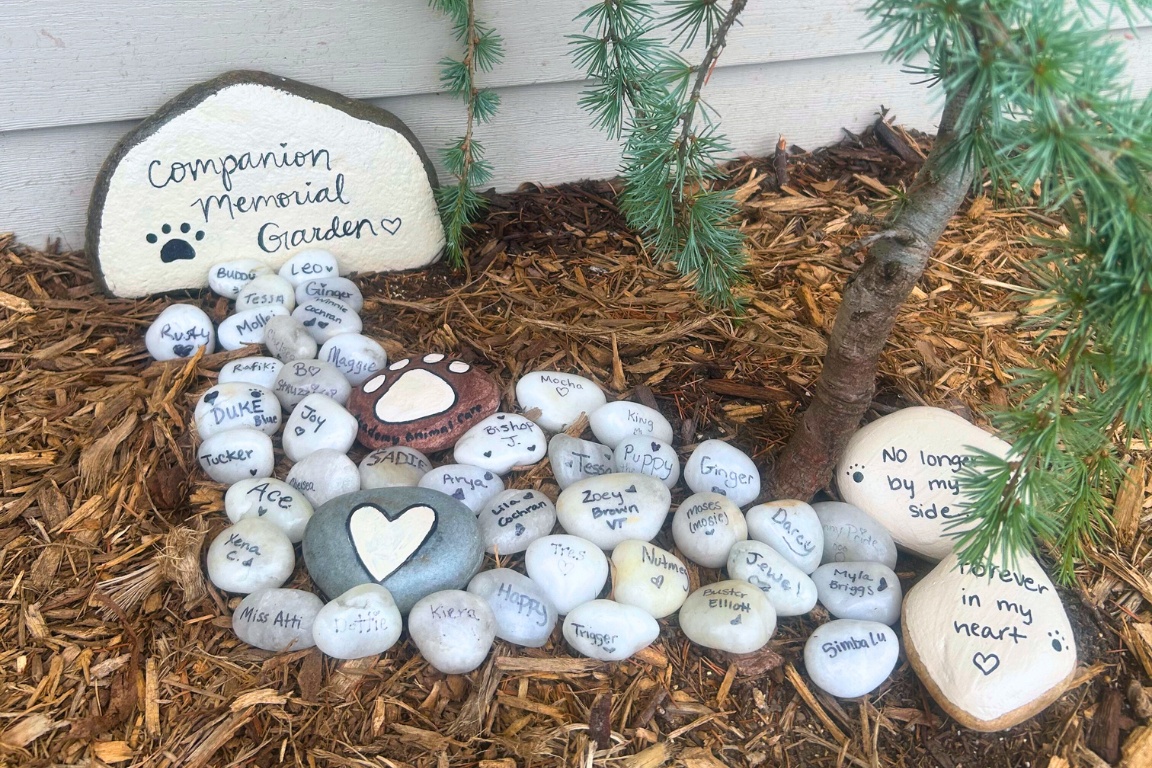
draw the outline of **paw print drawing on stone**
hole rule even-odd
[[[1059,630],[1049,631],[1048,634],[1051,640],[1051,645],[1054,650],[1058,652],[1064,651],[1067,647],[1067,640]]]
[[[854,463],[849,466],[846,474],[856,483],[862,483],[865,478],[863,471],[866,467],[862,464]]]
[[[181,237],[171,237],[166,240],[160,250],[161,262],[168,263],[181,260],[189,260],[195,258],[196,252],[193,246],[185,239]],[[191,235],[191,225],[185,222],[180,225],[179,229],[181,234],[188,235],[196,241],[204,240],[205,234],[201,229]],[[148,233],[145,238],[148,243],[155,244],[159,242],[160,237],[154,233]],[[166,236],[172,234],[172,226],[164,222],[161,228],[162,235]]]
[[[442,366],[443,370],[430,367],[444,361],[445,356],[440,354],[427,354],[421,360],[425,367],[410,366],[412,359],[403,359],[388,366],[389,372],[401,372],[398,378],[393,379],[386,390],[376,402],[374,409],[376,417],[383,422],[398,424],[411,422],[446,413],[459,401],[456,387],[445,377],[445,373],[460,375],[467,373],[472,367],[463,361],[453,360]],[[389,374],[382,374],[365,383],[364,391],[369,394],[376,392],[389,381]]]

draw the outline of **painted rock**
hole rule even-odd
[[[200,466],[210,478],[216,482],[229,485],[244,479],[270,477],[274,467],[274,451],[271,438],[265,433],[253,428],[238,428],[216,434],[203,441],[197,451],[197,456]]]
[[[231,361],[221,367],[218,378],[218,384],[241,382],[272,389],[283,365],[282,361],[272,357],[262,356],[250,356]]]
[[[408,631],[420,654],[435,668],[445,674],[467,674],[481,665],[491,649],[496,636],[496,620],[486,599],[462,590],[446,590],[433,593],[417,601],[408,616]]]
[[[745,515],[750,538],[766,543],[806,574],[810,574],[819,566],[824,553],[824,531],[817,513],[808,503],[798,500],[776,500],[750,508]]]
[[[406,446],[377,449],[367,454],[360,463],[361,489],[407,486],[417,486],[424,475],[432,469],[431,461],[422,453]]]
[[[267,323],[264,334],[264,344],[270,355],[279,360],[286,362],[298,360],[311,360],[317,357],[318,346],[316,341],[297,319],[289,315],[271,318]]]
[[[875,690],[889,677],[899,658],[899,645],[895,632],[888,626],[879,622],[840,619],[819,626],[806,641],[804,655],[806,671],[816,685],[831,695],[843,698],[856,698]]]
[[[560,615],[564,615],[580,604],[593,600],[601,593],[609,575],[609,567],[607,558],[601,549],[586,539],[565,534],[543,536],[529,544],[525,554],[525,568],[529,576],[550,600]]]
[[[821,522],[824,538],[822,563],[866,561],[883,563],[890,568],[895,568],[897,553],[895,544],[888,532],[876,521],[854,505],[841,502],[820,502],[812,505]]]
[[[311,453],[292,466],[285,480],[291,487],[302,493],[315,508],[334,498],[360,490],[360,479],[357,467],[343,452],[333,449],[321,449]]]
[[[626,438],[618,444],[613,454],[613,463],[615,471],[650,475],[660,480],[670,489],[674,487],[680,476],[680,462],[675,450],[670,444],[654,438],[633,436]]]
[[[362,293],[356,284],[350,279],[343,277],[324,277],[297,284],[295,292],[297,304],[302,304],[313,298],[325,297],[340,300],[350,307],[352,311],[358,313],[362,310],[364,301]]]
[[[641,609],[609,600],[596,600],[579,605],[569,613],[563,623],[562,632],[569,645],[581,655],[604,661],[619,661],[630,657],[656,640],[660,630],[657,620]]]
[[[307,526],[302,551],[312,579],[326,595],[341,594],[357,584],[376,583],[388,588],[403,614],[408,612],[418,599],[439,590],[462,588],[479,569],[483,561],[483,550],[473,513],[461,503],[438,492],[415,488],[398,487],[366,490],[336,498],[318,508]]]
[[[241,311],[227,317],[220,324],[217,330],[220,347],[227,350],[234,350],[249,345],[260,345],[264,343],[265,329],[269,321],[274,317],[289,315],[288,310],[280,304],[267,307]]]
[[[629,539],[651,540],[659,531],[669,511],[671,500],[670,491],[662,482],[649,476],[630,473],[615,473],[593,477],[574,483],[562,491],[557,500],[557,517],[566,532],[582,537],[609,551],[622,541]]]
[[[275,434],[279,428],[282,414],[280,404],[272,391],[260,386],[242,383],[224,383],[210,388],[200,397],[194,410],[194,421],[198,435],[204,439],[228,430],[244,427],[256,429],[269,435]]]
[[[477,514],[488,501],[503,490],[505,486],[501,477],[495,473],[482,468],[464,464],[448,464],[430,471],[420,478],[417,486],[442,492],[463,503]]]
[[[249,594],[237,607],[232,617],[234,632],[241,641],[261,649],[276,652],[302,650],[313,646],[313,623],[323,604],[319,597],[306,591],[291,589],[264,589]]]
[[[182,92],[137,126],[116,145],[98,175],[90,204],[85,249],[93,261],[93,272],[106,290],[119,297],[136,297],[165,291],[203,288],[213,266],[232,261],[237,253],[279,266],[302,247],[322,245],[340,253],[340,267],[349,272],[411,269],[438,260],[445,244],[433,191],[437,185],[430,161],[411,132],[391,114],[363,102],[264,72],[230,72]]]
[[[569,436],[564,434],[557,434],[550,439],[548,445],[548,455],[552,471],[559,487],[563,489],[576,482],[587,478],[614,472],[613,450],[602,444]]]
[[[541,491],[510,489],[495,496],[482,508],[477,518],[481,537],[487,552],[503,556],[525,551],[532,542],[550,533],[556,521],[555,505]]]
[[[627,437],[634,436],[653,437],[669,444],[673,441],[673,431],[670,423],[660,412],[644,405],[627,401],[617,401],[600,407],[589,415],[589,424],[597,440],[614,449]]]
[[[323,653],[336,659],[354,659],[377,655],[386,651],[396,643],[402,632],[402,617],[389,591],[378,584],[363,584],[350,589],[324,606],[315,617],[312,628],[314,642]]]
[[[761,590],[745,581],[725,580],[704,586],[689,595],[679,612],[679,624],[688,639],[702,646],[738,654],[749,653],[760,649],[770,640],[776,630],[776,613]]]
[[[308,395],[316,393],[326,395],[342,405],[348,403],[351,386],[341,372],[331,364],[316,360],[296,360],[285,364],[277,378],[273,390],[285,410],[291,410]]]
[[[242,519],[218,534],[209,547],[206,559],[207,570],[210,581],[222,591],[247,594],[258,590],[279,587],[290,577],[295,566],[295,555],[292,544],[282,530],[271,522],[258,518]]]
[[[805,614],[812,610],[818,599],[817,586],[810,577],[770,546],[759,541],[749,540],[735,543],[729,553],[726,567],[731,578],[748,581],[763,592],[779,616],[795,616]]]
[[[293,309],[292,314],[320,345],[335,336],[344,333],[360,333],[363,328],[362,319],[348,305],[336,299],[324,297],[319,297],[306,302]]]
[[[1011,450],[1010,445],[949,411],[930,407],[911,407],[885,416],[858,430],[849,441],[835,474],[841,497],[869,514],[888,530],[897,545],[932,560],[939,560],[951,552],[955,537],[948,536],[948,526],[963,518],[961,507],[969,498],[960,486],[959,473],[973,458],[973,448],[1004,458]]]
[[[467,591],[486,600],[496,619],[496,636],[511,643],[527,647],[541,647],[547,642],[558,620],[557,611],[545,594],[529,577],[507,568],[498,568],[477,573],[468,585]]]
[[[233,523],[250,518],[260,518],[277,526],[294,545],[302,540],[307,522],[313,514],[313,507],[306,497],[285,482],[274,478],[249,478],[232,484],[226,492],[224,501],[226,514]]]
[[[283,263],[280,267],[278,275],[294,288],[316,279],[327,278],[336,278],[340,276],[340,270],[335,256],[329,251],[322,249],[308,249],[299,252]]]
[[[522,416],[505,413],[496,413],[471,426],[460,438],[453,449],[453,457],[457,462],[481,467],[504,475],[514,467],[534,464],[543,459],[547,449],[547,439],[538,425]]]
[[[680,609],[689,594],[690,588],[689,576],[685,564],[673,554],[650,543],[634,539],[621,542],[612,552],[612,562],[615,567],[613,596],[617,602],[639,607],[657,619],[670,615]]]
[[[908,592],[903,609],[902,628],[908,659],[929,692],[945,711],[964,726],[983,731],[1004,730],[1038,713],[1062,694],[1076,671],[1076,649],[1072,628],[1058,594],[1039,563],[1030,554],[1018,553],[1016,565],[1007,567],[996,562],[988,565],[959,566],[957,557],[950,554]]]
[[[551,371],[536,371],[524,375],[518,380],[515,388],[517,401],[523,411],[539,408],[540,414],[535,420],[541,428],[554,432],[561,432],[574,422],[581,414],[589,414],[607,402],[602,390],[591,380],[580,376]]]
[[[359,385],[385,368],[387,361],[387,353],[379,343],[359,333],[342,333],[331,338],[322,345],[317,356],[320,360],[330,363],[340,370],[354,387]]]
[[[310,394],[298,403],[286,421],[282,441],[285,455],[294,463],[321,449],[330,449],[346,454],[353,445],[357,431],[357,423],[354,417],[332,398],[322,394]]]
[[[749,504],[759,495],[761,482],[759,472],[751,458],[738,449],[719,440],[705,440],[698,445],[684,465],[684,479],[689,488],[695,492],[711,492],[727,496],[739,507]]]
[[[288,281],[278,275],[267,274],[258,276],[244,286],[237,294],[235,298],[235,310],[240,311],[262,308],[274,305],[281,305],[291,312],[296,307],[295,288]]]
[[[360,426],[359,441],[368,448],[379,448],[404,444],[428,454],[449,447],[473,425],[495,412],[499,404],[500,396],[496,383],[486,374],[465,362],[434,353],[395,361],[388,365],[387,370],[369,379],[355,389],[348,402],[349,410],[358,418]]]
[[[145,345],[150,355],[158,361],[186,358],[193,356],[199,348],[203,348],[209,353],[215,350],[216,333],[213,323],[206,313],[198,307],[186,304],[174,304],[162,311],[145,332]]]
[[[211,290],[218,295],[233,300],[248,283],[260,276],[273,274],[272,268],[264,262],[254,259],[240,259],[216,264],[209,269],[208,276],[208,284]]]
[[[731,546],[747,538],[747,525],[739,508],[730,498],[718,493],[704,492],[694,494],[683,501],[673,516],[672,533],[677,547],[689,559],[708,568],[720,568],[726,564]]]
[[[898,577],[891,569],[881,563],[871,562],[842,562],[824,564],[810,575],[816,586],[821,604],[836,618],[872,621],[890,625],[899,620],[903,593]]]

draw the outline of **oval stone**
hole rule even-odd
[[[693,492],[712,492],[727,496],[740,508],[755,500],[760,492],[761,480],[759,472],[751,458],[738,449],[719,440],[711,439],[699,444],[685,463],[683,471],[685,482]]]
[[[805,644],[804,655],[806,671],[816,685],[831,695],[843,698],[856,698],[875,690],[888,678],[897,663],[899,655],[899,643],[893,630],[885,624],[875,622],[839,619],[823,624],[814,631]]]
[[[298,403],[286,421],[282,441],[285,455],[292,461],[297,462],[318,450],[331,449],[346,454],[354,443],[358,426],[355,418],[336,401],[324,394],[310,394]]]
[[[555,505],[541,491],[512,489],[503,492],[492,498],[480,512],[477,518],[481,536],[487,552],[503,556],[525,551],[532,542],[550,533],[556,521]]]
[[[271,318],[290,314],[283,305],[273,305],[268,307],[238,312],[224,319],[217,329],[220,346],[227,350],[234,350],[249,345],[260,345],[264,343],[265,328]]]
[[[650,476],[631,473],[615,473],[588,478],[573,484],[563,490],[557,500],[557,517],[566,532],[588,539],[605,550],[611,550],[621,542],[628,539],[651,540],[659,531],[670,509],[671,493],[662,482]]]
[[[329,339],[319,350],[318,359],[330,363],[340,370],[353,386],[358,386],[385,368],[387,361],[387,353],[379,343],[359,333],[343,333]]]
[[[231,485],[226,492],[224,501],[226,514],[233,523],[250,518],[260,518],[277,526],[294,545],[302,540],[306,524],[313,513],[313,506],[304,495],[283,481],[271,477],[245,479]]]
[[[729,498],[721,494],[708,492],[694,494],[683,501],[673,516],[672,533],[677,547],[689,559],[708,568],[720,568],[727,563],[730,550],[734,544],[747,538],[747,526],[739,507]]]
[[[344,277],[333,277],[311,280],[297,285],[295,291],[296,303],[302,304],[313,298],[324,297],[337,299],[345,303],[355,312],[359,313],[363,307],[363,296],[360,290],[352,280]]]
[[[362,319],[348,305],[336,299],[322,297],[312,299],[296,307],[292,312],[292,316],[297,319],[319,344],[323,344],[336,335],[344,333],[360,333],[363,328]]]
[[[760,589],[744,581],[732,579],[705,585],[689,595],[679,612],[679,623],[685,635],[693,642],[702,646],[738,654],[749,653],[760,649],[770,640],[776,630],[776,613],[769,601]]]
[[[192,357],[202,346],[209,353],[215,350],[216,333],[213,323],[206,313],[198,307],[186,304],[174,304],[162,311],[145,332],[145,345],[149,353],[155,360],[162,361]]]
[[[218,263],[209,268],[208,281],[210,289],[218,295],[228,299],[234,299],[246,285],[260,276],[273,274],[271,266],[264,262],[254,259],[241,259]]]
[[[473,425],[460,437],[453,450],[453,457],[457,462],[481,467],[504,475],[514,467],[532,465],[543,459],[547,450],[547,440],[540,427],[530,420],[517,414],[496,413]]]
[[[580,537],[564,534],[555,534],[542,537],[529,544],[525,554],[525,568],[529,576],[550,600],[560,615],[564,615],[580,604],[593,600],[600,594],[609,576],[608,560],[603,551],[593,543]]]
[[[482,468],[464,464],[448,464],[430,471],[420,478],[417,486],[442,492],[463,503],[477,514],[486,503],[505,488],[502,478],[498,474]]]
[[[554,432],[561,432],[574,422],[581,414],[590,414],[606,403],[606,397],[597,384],[591,380],[580,376],[552,371],[536,371],[526,374],[518,380],[515,388],[517,401],[523,411],[539,408],[540,414],[535,420],[541,428]]]
[[[812,579],[770,546],[759,541],[749,540],[736,543],[730,550],[727,562],[727,571],[731,578],[744,580],[761,589],[779,616],[795,616],[805,614],[812,610],[818,600],[818,590]]]
[[[468,585],[468,591],[486,600],[496,619],[496,636],[511,643],[527,647],[541,647],[547,642],[558,620],[557,611],[545,594],[529,577],[507,568],[498,568],[477,573]]]
[[[612,562],[615,567],[613,596],[617,602],[639,607],[657,619],[670,615],[680,609],[689,594],[690,586],[688,571],[684,563],[673,554],[652,544],[638,540],[626,540],[617,545],[612,553]]]
[[[863,561],[880,562],[891,568],[895,567],[897,552],[894,541],[882,525],[854,505],[841,502],[820,502],[812,506],[821,522],[824,538],[822,563]]]
[[[467,674],[482,664],[493,644],[496,634],[496,620],[486,599],[462,590],[445,590],[433,593],[417,601],[408,615],[409,634],[420,653],[434,668],[445,674]]]
[[[258,276],[244,286],[237,294],[235,298],[235,305],[236,311],[241,311],[262,308],[274,305],[282,305],[290,311],[296,306],[295,289],[288,281],[278,275],[267,274]]]
[[[295,287],[312,280],[338,277],[340,273],[336,257],[330,252],[323,249],[306,249],[296,254],[282,264],[279,270],[279,276],[285,279]]]
[[[634,473],[650,475],[660,480],[670,489],[674,487],[680,476],[680,462],[675,450],[670,444],[655,438],[634,436],[625,439],[618,444],[613,454],[613,464],[616,472]]]
[[[282,414],[280,404],[272,391],[261,386],[237,382],[216,385],[207,390],[199,399],[194,410],[194,421],[198,435],[204,439],[228,430],[246,427],[256,429],[269,435],[275,434],[279,428]]]
[[[313,647],[313,623],[323,604],[319,597],[306,591],[294,589],[265,589],[251,593],[237,606],[232,618],[234,632],[241,641],[258,648],[275,652],[294,651]]]
[[[559,487],[563,489],[580,480],[600,475],[609,474],[614,471],[613,450],[602,444],[562,434],[553,435],[548,444],[548,455],[552,471]]]
[[[316,393],[326,395],[342,405],[348,402],[351,386],[340,371],[330,364],[316,360],[297,360],[285,364],[276,380],[273,390],[285,410],[291,410],[308,395]]]
[[[296,318],[289,315],[271,318],[265,327],[264,344],[270,355],[285,362],[316,359],[318,346],[315,340]]]
[[[200,466],[213,481],[229,485],[244,479],[270,477],[273,471],[275,458],[271,438],[265,433],[253,428],[238,428],[216,434],[204,440],[196,451]]]
[[[315,508],[334,498],[360,490],[360,477],[356,464],[342,452],[332,449],[320,449],[310,454],[292,466],[285,480],[291,487],[302,493]],[[345,590],[341,590],[332,594],[338,594]]]
[[[797,500],[778,500],[751,507],[745,515],[750,537],[767,544],[808,575],[819,566],[824,553],[824,537],[823,528],[815,510],[805,502]]]
[[[263,356],[251,356],[234,360],[221,367],[218,379],[218,384],[241,382],[264,387],[271,391],[283,365],[281,361],[273,357]]]
[[[670,444],[673,439],[673,431],[670,423],[660,412],[642,404],[626,401],[616,401],[600,407],[589,415],[589,424],[597,440],[614,449],[627,437],[632,436],[653,437]]]
[[[567,616],[563,623],[562,632],[569,645],[581,655],[604,661],[619,661],[630,657],[653,642],[659,635],[660,628],[655,618],[639,608],[608,600],[594,600],[574,608]]]
[[[247,594],[258,590],[279,587],[291,576],[295,566],[295,554],[292,544],[282,530],[271,522],[258,518],[242,519],[218,534],[209,547],[206,559],[209,580],[222,591]]]
[[[824,564],[811,574],[821,602],[835,618],[873,621],[892,626],[900,618],[902,595],[902,589],[898,578],[892,570],[879,562],[843,562]]]
[[[403,625],[401,615],[389,591],[378,584],[364,584],[350,589],[324,606],[315,617],[312,631],[315,644],[325,654],[336,659],[354,659],[377,655],[390,649],[400,637]]]
[[[426,473],[432,469],[431,461],[422,453],[406,446],[377,449],[367,454],[359,465],[362,489],[382,488],[386,487],[417,486]]]

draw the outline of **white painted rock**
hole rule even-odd
[[[278,275],[268,274],[258,276],[244,286],[237,294],[235,298],[235,310],[240,311],[263,308],[274,305],[282,305],[291,312],[296,306],[295,289],[288,281]]]
[[[279,587],[291,576],[295,566],[295,555],[292,543],[281,529],[269,521],[258,518],[248,518],[240,521],[222,531],[210,544],[206,558],[207,570],[210,581],[222,591],[247,594],[258,590]]]
[[[587,478],[614,472],[613,450],[602,444],[569,436],[564,434],[556,434],[549,440],[548,453],[550,464],[555,478],[560,488],[563,489],[576,482]]]
[[[815,606],[818,596],[817,586],[809,576],[770,546],[754,539],[735,543],[729,553],[726,566],[730,578],[747,581],[760,589],[768,599],[779,616],[794,616],[806,614]]]
[[[816,685],[831,695],[843,698],[856,698],[875,690],[888,678],[897,663],[899,655],[899,644],[896,634],[889,626],[879,622],[840,619],[823,624],[814,631],[805,644],[804,655],[806,671]]]
[[[503,479],[497,474],[484,468],[466,464],[448,464],[427,472],[417,483],[418,487],[440,491],[463,503],[476,513],[493,497],[505,489]]]
[[[273,317],[265,326],[264,345],[271,356],[284,362],[299,360],[311,360],[317,357],[318,346],[315,340],[295,317],[289,316]]]
[[[496,619],[496,636],[509,642],[527,647],[541,647],[547,642],[558,619],[556,609],[544,593],[529,577],[507,568],[499,568],[480,572],[468,584],[467,591],[486,600]]]
[[[873,621],[888,625],[894,624],[899,620],[903,593],[898,577],[891,569],[881,563],[873,562],[845,562],[824,564],[811,575],[822,603],[835,618]]]
[[[649,645],[659,636],[660,629],[657,620],[641,609],[609,600],[594,600],[574,608],[563,621],[562,632],[567,642],[578,654],[603,661],[620,661],[628,658]]]
[[[561,432],[574,422],[583,412],[589,414],[606,403],[606,397],[597,384],[591,380],[580,376],[552,371],[536,371],[524,375],[518,381],[515,388],[517,401],[523,411],[527,411],[537,407],[541,413],[535,420],[539,426],[552,432]]]
[[[343,277],[324,277],[300,283],[296,286],[295,293],[297,304],[302,304],[313,298],[325,297],[340,300],[349,306],[353,312],[359,313],[363,307],[363,296],[357,285],[350,279]]]
[[[739,507],[743,507],[756,499],[760,492],[761,481],[759,472],[751,458],[738,449],[719,440],[711,439],[699,444],[685,463],[683,471],[685,482],[693,492],[711,492],[727,496]]]
[[[821,522],[824,537],[822,563],[867,561],[883,563],[890,568],[895,568],[897,553],[895,544],[888,532],[876,521],[854,505],[833,501],[816,503],[812,506]]]
[[[292,313],[319,344],[323,344],[333,337],[343,333],[360,333],[363,328],[362,319],[348,305],[336,299],[320,297],[308,301],[298,306]]]
[[[239,639],[248,644],[261,649],[276,652],[302,650],[313,646],[313,623],[323,604],[320,598],[309,592],[293,589],[264,589],[249,594],[238,606],[233,615],[233,629]]]
[[[564,615],[580,604],[593,600],[600,594],[609,575],[608,561],[603,551],[593,543],[580,537],[563,534],[543,536],[529,544],[525,554],[525,567],[528,575],[550,600],[560,615]]]
[[[532,542],[551,533],[556,521],[555,506],[540,490],[509,489],[495,496],[481,509],[477,519],[481,537],[487,552],[503,556],[525,551]]]
[[[673,554],[659,547],[644,541],[632,539],[621,542],[613,549],[611,559],[615,567],[613,593],[614,599],[618,602],[639,607],[657,619],[670,615],[680,609],[689,594],[690,588],[689,576],[685,564]]]
[[[496,619],[485,598],[460,590],[445,590],[430,594],[416,602],[408,616],[408,631],[420,654],[437,670],[446,674],[467,674],[482,664],[493,644],[496,634]]]
[[[264,356],[252,356],[234,360],[221,367],[218,379],[218,384],[241,382],[264,387],[271,390],[283,366],[282,362],[276,358]]]
[[[224,298],[235,299],[242,289],[250,282],[260,276],[273,274],[272,268],[264,262],[254,259],[241,259],[214,264],[209,270],[208,275],[208,284],[211,290]]]
[[[679,612],[679,624],[688,639],[702,646],[738,654],[749,653],[760,649],[770,640],[776,630],[776,612],[761,590],[745,581],[731,579],[703,586],[689,595]]]
[[[296,463],[317,450],[330,449],[346,454],[354,443],[358,428],[357,420],[332,398],[322,394],[311,394],[299,402],[286,421],[282,441],[285,456]]]
[[[964,726],[983,731],[1006,729],[1040,712],[1062,694],[1075,673],[1077,652],[1072,628],[1058,594],[1039,563],[1030,554],[1018,553],[1016,566],[1008,568],[1000,564],[958,567],[956,555],[949,555],[909,591],[905,601],[902,622],[906,654],[921,681],[945,711]]]
[[[207,353],[214,351],[216,340],[216,332],[213,323],[206,313],[198,307],[186,304],[174,304],[162,311],[145,332],[145,345],[150,355],[158,361],[187,358],[193,356],[202,346]]]
[[[273,389],[285,410],[291,410],[308,395],[316,393],[326,395],[342,405],[347,402],[351,389],[351,385],[339,370],[330,364],[317,360],[297,360],[286,363],[278,376]]]
[[[650,475],[660,480],[670,489],[674,487],[680,476],[680,462],[675,450],[670,444],[655,438],[634,436],[626,438],[618,444],[613,454],[613,463],[615,471]]]
[[[910,407],[880,418],[857,431],[849,441],[835,474],[841,497],[869,514],[888,530],[897,545],[932,560],[939,560],[951,552],[955,537],[947,535],[946,526],[964,517],[960,507],[967,499],[960,486],[957,475],[973,458],[972,447],[1003,458],[1011,451],[1010,445],[949,411],[930,407]]]
[[[294,288],[313,280],[324,278],[335,278],[340,276],[340,270],[335,256],[329,251],[322,249],[308,249],[299,252],[290,258],[281,265],[278,275],[289,283]]]
[[[285,482],[274,478],[249,478],[232,484],[226,492],[224,501],[226,514],[234,524],[249,518],[259,518],[276,525],[294,545],[302,540],[305,528],[314,511],[308,499]]]
[[[721,494],[710,492],[695,493],[683,501],[673,516],[672,533],[677,547],[689,559],[708,568],[719,568],[727,564],[729,552],[733,545],[747,538],[747,524],[738,506],[729,498]]]
[[[417,486],[426,473],[432,470],[432,462],[422,452],[403,446],[377,449],[366,455],[359,465],[362,489],[408,486]]]
[[[312,628],[315,645],[326,655],[339,659],[354,659],[377,655],[390,649],[400,637],[403,625],[401,614],[389,591],[379,584],[362,584],[348,590],[324,606],[315,617]]]
[[[387,365],[387,353],[379,343],[359,333],[342,333],[331,338],[322,345],[317,356],[321,360],[331,364],[340,370],[354,387],[358,387]]]
[[[588,539],[609,552],[619,543],[628,539],[651,540],[659,531],[669,511],[671,500],[670,491],[662,482],[649,476],[630,473],[615,473],[593,477],[574,483],[562,491],[557,500],[557,517],[566,532]]]
[[[198,435],[204,439],[228,430],[245,427],[256,429],[271,436],[278,431],[281,419],[281,406],[273,392],[261,386],[242,383],[227,383],[213,386],[201,396],[194,410],[194,421]]]
[[[286,478],[287,483],[305,496],[314,508],[335,497],[354,492],[360,489],[360,477],[356,464],[342,452],[332,449],[320,449],[308,455],[291,468]]]
[[[274,452],[271,438],[265,433],[253,428],[238,428],[216,434],[204,440],[197,451],[197,457],[201,467],[213,481],[229,485],[244,479],[270,477],[274,467]]]
[[[589,424],[597,440],[614,449],[627,437],[634,436],[653,437],[670,444],[673,439],[673,431],[670,423],[660,412],[642,404],[626,401],[616,401],[599,407],[589,415]]]
[[[518,414],[496,413],[475,424],[461,436],[454,448],[453,455],[456,462],[481,467],[499,474],[505,474],[516,466],[525,466],[537,463],[544,457],[547,449],[547,439],[538,425]]]
[[[268,307],[238,312],[224,319],[217,329],[219,344],[223,349],[234,350],[249,345],[262,345],[264,341],[265,329],[269,321],[274,317],[289,315],[288,310],[281,305],[273,305]]]
[[[803,572],[809,574],[819,566],[824,552],[824,531],[817,513],[808,503],[798,500],[776,500],[750,508],[745,515],[750,538],[766,543]]]

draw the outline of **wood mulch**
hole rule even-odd
[[[223,363],[244,353],[219,353],[189,362],[153,363],[144,351],[143,330],[171,298],[127,302],[98,296],[82,254],[31,250],[0,238],[0,765],[233,766],[620,766],[624,768],[755,766],[892,768],[1006,766],[1061,768],[1115,763],[1126,740],[1132,766],[1146,765],[1152,660],[1152,582],[1148,577],[1150,543],[1141,525],[1150,503],[1143,462],[1117,505],[1117,527],[1103,536],[1098,566],[1082,568],[1077,585],[1063,593],[1077,632],[1082,672],[1070,691],[1040,716],[999,735],[962,730],[935,707],[904,660],[881,690],[859,701],[837,701],[809,687],[803,672],[802,642],[826,613],[784,620],[768,651],[738,660],[688,644],[671,618],[654,645],[628,662],[610,664],[574,657],[557,632],[541,650],[498,644],[487,663],[470,676],[445,676],[429,668],[406,639],[380,658],[337,663],[313,650],[274,655],[239,644],[229,626],[237,602],[204,583],[201,566],[206,541],[225,526],[221,487],[204,480],[193,457],[192,405]],[[827,150],[790,156],[790,186],[778,189],[772,159],[741,161],[731,168],[751,249],[744,316],[704,308],[671,267],[651,264],[614,205],[613,183],[591,182],[496,196],[474,240],[468,274],[446,269],[363,278],[365,332],[383,341],[390,355],[436,351],[455,353],[490,370],[503,387],[505,408],[514,408],[513,383],[523,372],[546,367],[590,376],[613,393],[655,403],[674,424],[683,457],[703,438],[729,438],[767,469],[811,392],[842,287],[861,257],[847,246],[875,230],[866,217],[894,205],[914,169],[868,133]],[[980,197],[968,203],[949,228],[885,353],[873,417],[912,403],[942,405],[977,420],[989,404],[1004,404],[1012,369],[1034,358],[1026,264],[1038,251],[1029,241],[1055,223],[1027,207],[994,207]],[[511,485],[557,491],[544,468],[511,478]],[[188,298],[222,320],[229,305],[205,292]],[[907,587],[927,566],[903,556],[897,568]],[[718,578],[717,572],[691,566],[693,585]],[[291,585],[310,587],[301,567]]]

